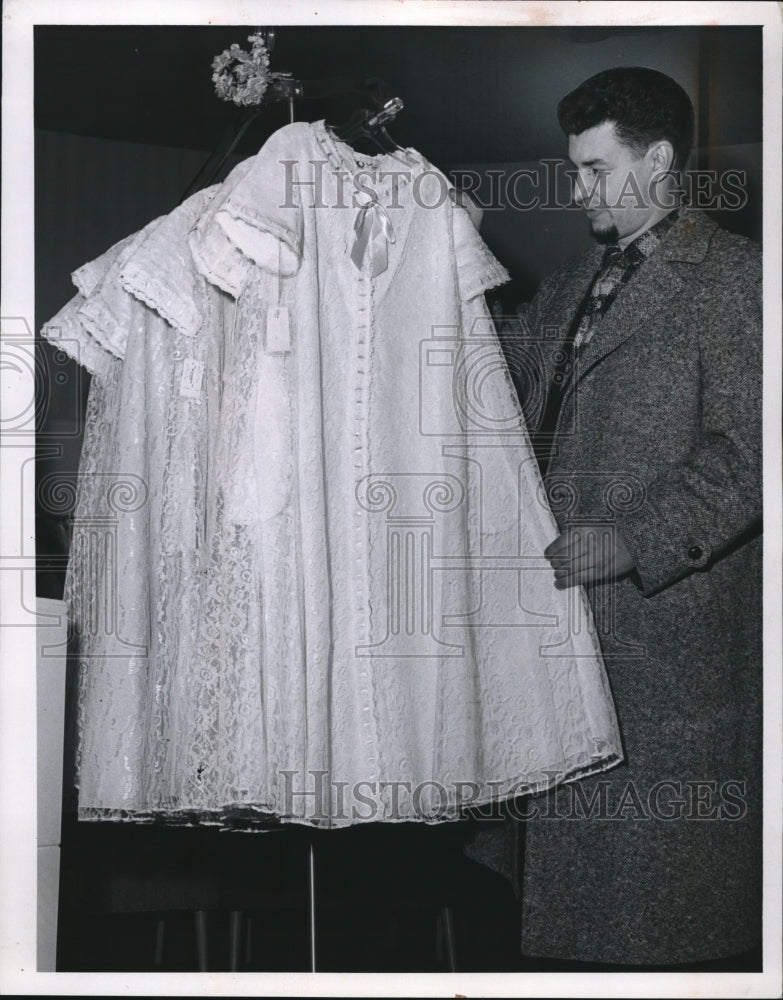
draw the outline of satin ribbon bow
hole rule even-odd
[[[373,278],[386,270],[388,263],[388,244],[395,244],[395,237],[391,221],[385,209],[378,201],[376,196],[362,190],[357,194],[367,201],[361,205],[354,224],[355,239],[351,253],[351,258],[358,269],[361,269],[368,247],[371,255],[371,273]]]

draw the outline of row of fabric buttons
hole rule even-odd
[[[354,482],[359,482],[367,475],[369,458],[367,435],[368,420],[367,405],[372,325],[372,284],[366,259],[357,273],[357,313],[355,363],[354,419],[353,428]],[[362,631],[369,631],[368,611],[369,605],[368,580],[368,525],[366,513],[356,503],[354,510],[355,571],[353,585],[355,589],[355,617],[354,642],[362,641]],[[372,682],[369,671],[371,658],[356,658],[358,690],[361,705],[361,723],[364,740],[364,763],[368,780],[375,781],[378,777],[377,744],[372,711]]]

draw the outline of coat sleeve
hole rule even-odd
[[[701,423],[693,449],[649,484],[645,503],[633,512],[619,517],[618,530],[635,560],[638,586],[647,597],[695,572],[709,570],[714,561],[760,527],[762,512],[762,429],[761,425],[762,373],[762,315],[760,254],[748,252],[746,260],[734,258],[734,268],[711,291],[711,303],[701,312],[705,319],[696,334],[699,342]]]

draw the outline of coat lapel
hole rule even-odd
[[[549,387],[554,376],[560,347],[564,343],[578,308],[588,289],[602,258],[602,249],[598,246],[574,262],[566,280],[544,305],[545,313],[541,332],[544,338],[543,363],[543,384],[545,388]],[[539,335],[539,329],[534,334]]]
[[[648,329],[650,316],[660,310],[661,304],[677,298],[689,283],[682,273],[681,263],[699,263],[704,258],[716,224],[701,212],[682,208],[680,219],[673,225],[656,251],[641,267],[615,301],[597,329],[592,339],[581,352],[577,369],[566,388],[563,399],[564,404],[584,377],[622,344],[644,329]],[[572,317],[581,300],[570,303]]]

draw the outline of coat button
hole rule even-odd
[[[688,553],[689,558],[695,561],[701,559],[703,554],[702,549],[698,546],[693,546],[689,548]]]

